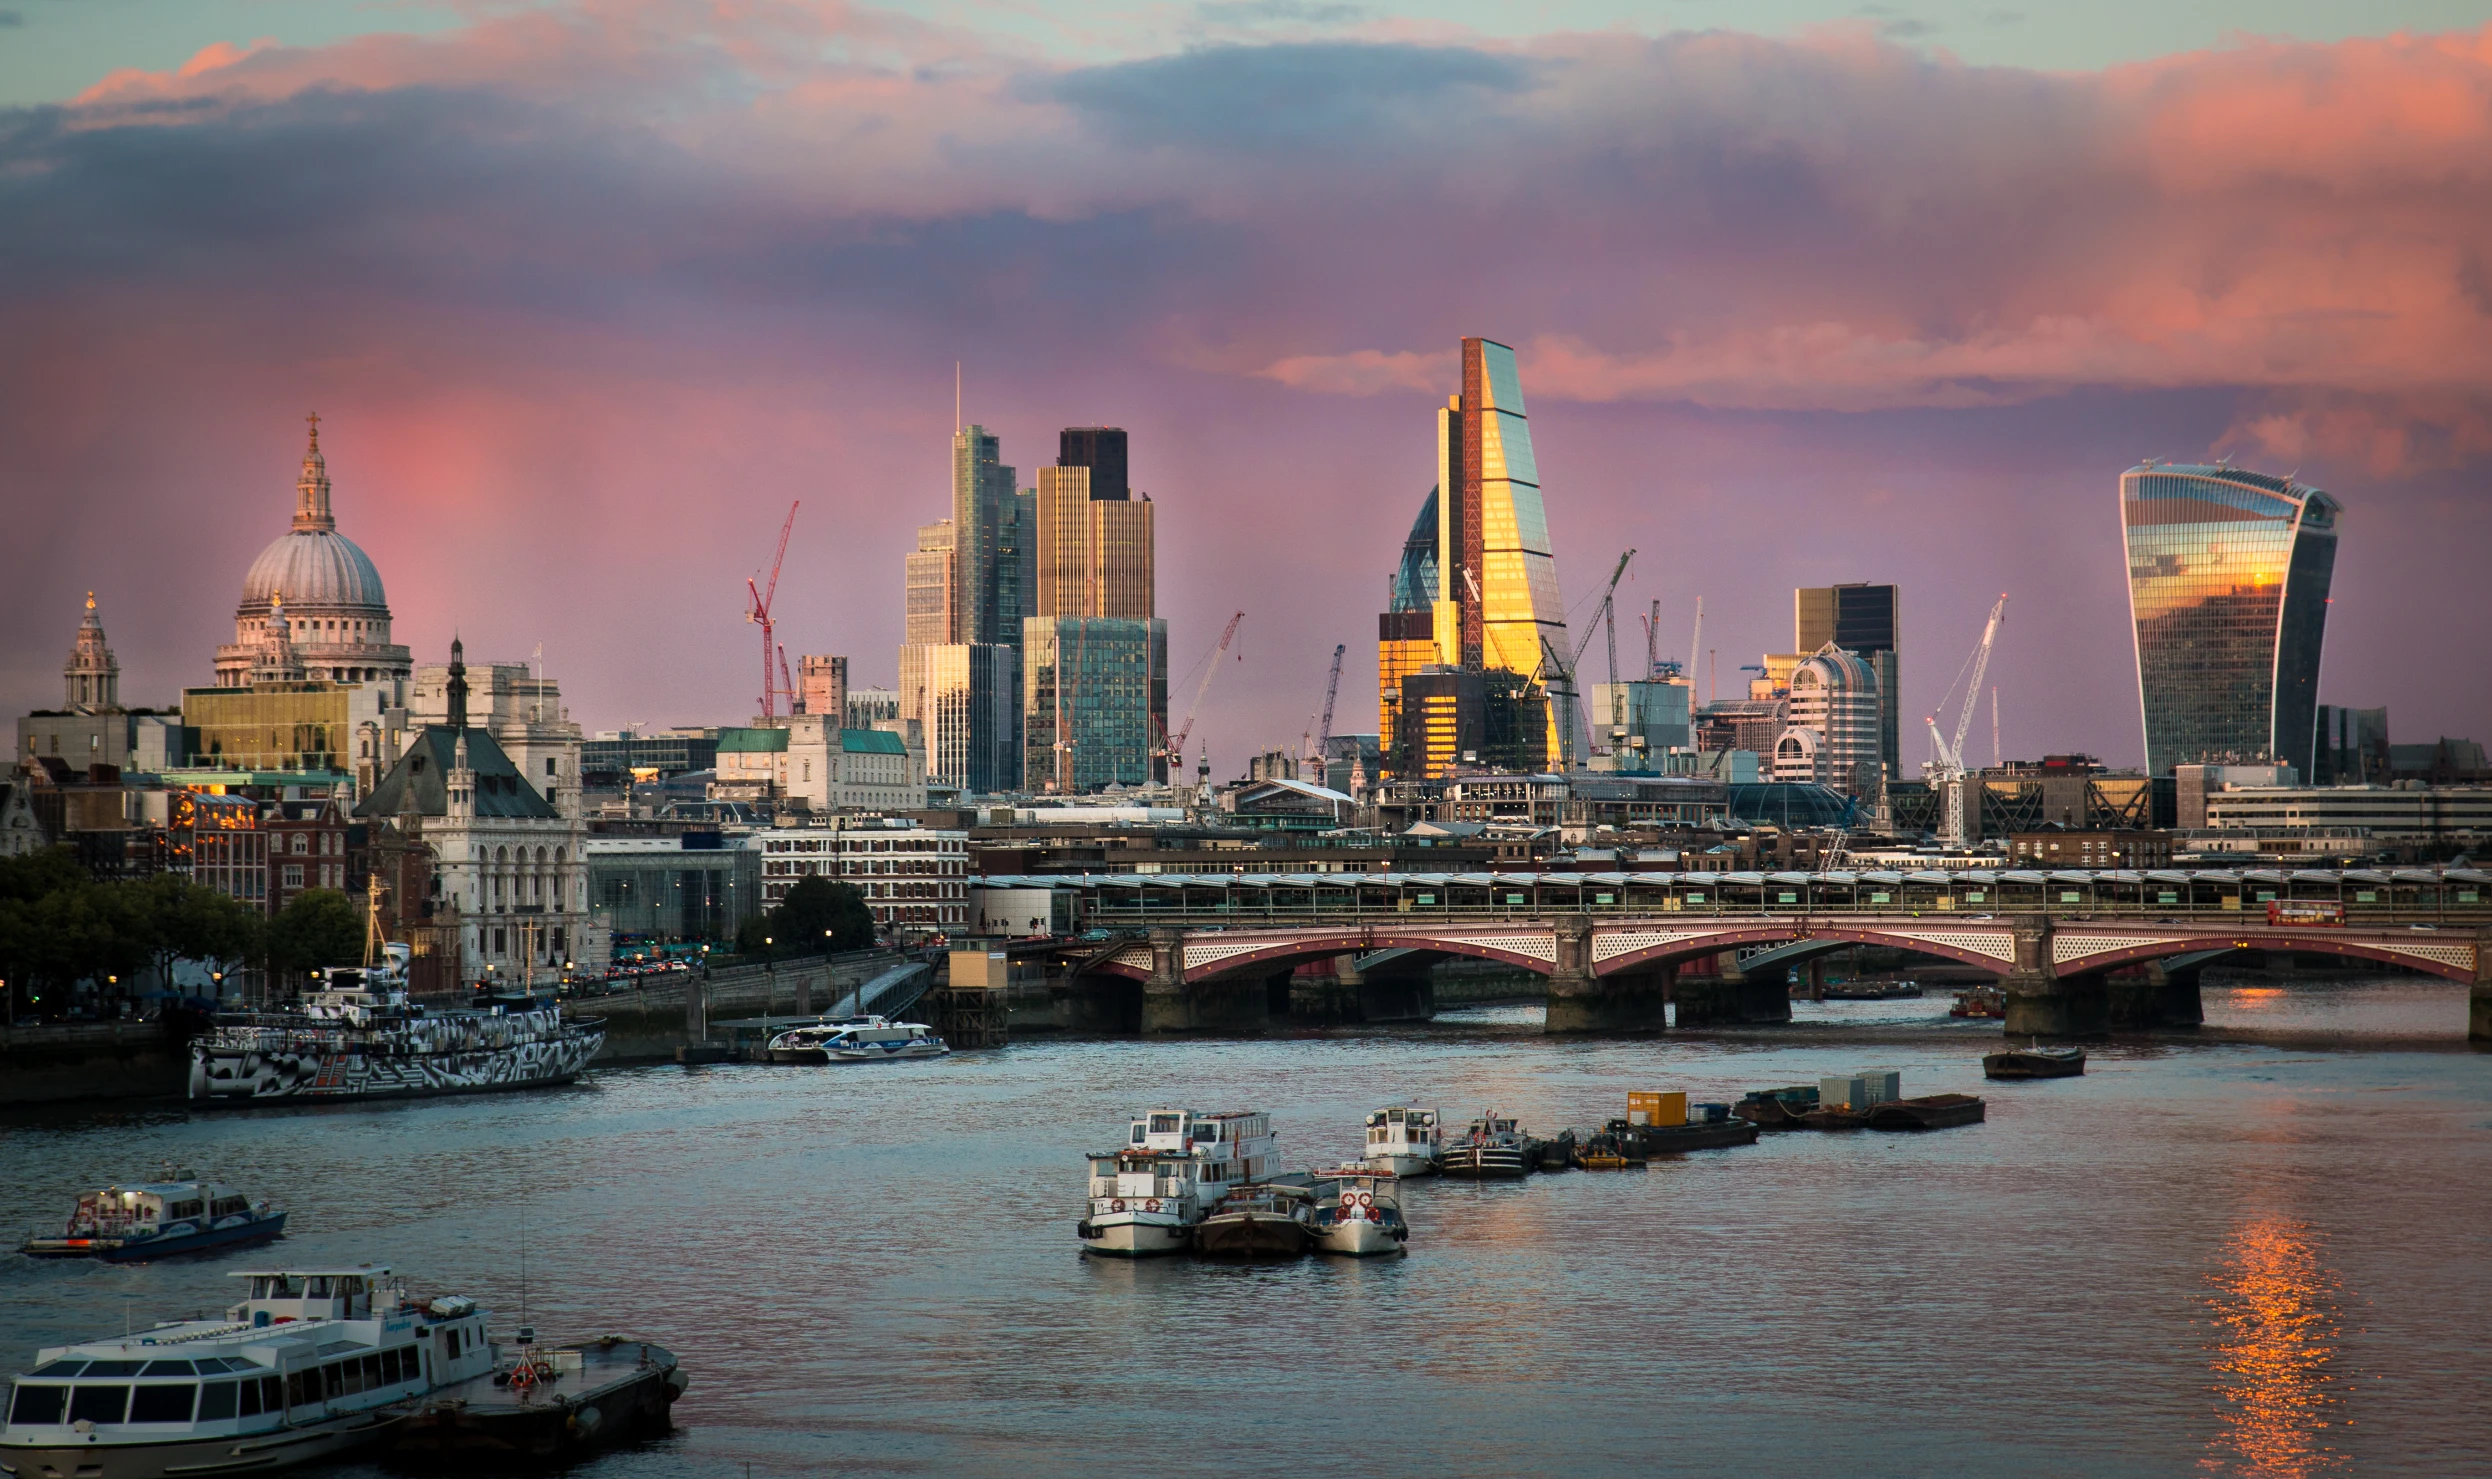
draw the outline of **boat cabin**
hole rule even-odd
[[[1173,1152],[1222,1167],[1219,1176],[1204,1175],[1203,1180],[1250,1181],[1264,1176],[1274,1143],[1268,1113],[1242,1111],[1207,1114],[1185,1111],[1154,1111],[1131,1122],[1127,1155]]]
[[[1432,1147],[1439,1143],[1439,1117],[1437,1111],[1403,1107],[1393,1107],[1372,1112],[1367,1119],[1367,1143],[1373,1149],[1398,1149],[1411,1146]]]
[[[250,1280],[248,1298],[229,1309],[229,1319],[258,1327],[312,1320],[355,1320],[371,1318],[374,1292],[379,1280],[390,1272],[386,1267],[365,1267],[343,1270],[277,1271],[241,1271],[231,1276]]]

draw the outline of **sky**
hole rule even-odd
[[[1372,7],[1315,0],[1211,0],[1188,6],[788,4],[767,0],[305,4],[290,0],[0,0],[0,702],[54,705],[84,593],[95,590],[133,704],[206,684],[252,555],[287,527],[306,411],[319,411],[340,524],[379,564],[402,642],[438,661],[455,631],[473,658],[542,658],[588,728],[739,721],[760,687],[743,586],[801,500],[777,601],[788,651],[848,653],[858,683],[890,682],[914,527],[945,515],[953,381],[1030,485],[1064,424],[1128,427],[1135,484],[1154,495],[1178,719],[1228,614],[1247,614],[1197,722],[1220,775],[1311,727],[1334,644],[1349,644],[1336,730],[1373,728],[1375,619],[1402,536],[1434,476],[1433,421],[1466,333],[1517,347],[1565,598],[1581,621],[1622,549],[1620,655],[1684,657],[1704,598],[1700,687],[1791,644],[1791,588],[1854,579],[1902,585],[1905,714],[1936,708],[2001,592],[2011,605],[1993,669],[2005,752],[2143,759],[2116,508],[2117,475],[2143,457],[2228,458],[2325,487],[2345,504],[2321,700],[2389,708],[2393,738],[2492,737],[2482,606],[2492,540],[2492,5],[1600,5]]]

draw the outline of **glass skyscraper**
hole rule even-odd
[[[2182,764],[2285,763],[2312,775],[2319,671],[2341,506],[2326,493],[2284,479],[2225,466],[2145,463],[2122,475],[2120,493],[2148,772],[2161,775]]]

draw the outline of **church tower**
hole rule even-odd
[[[91,712],[118,709],[119,666],[100,624],[95,595],[91,590],[86,597],[84,616],[71,654],[64,667],[65,707],[72,712]]]

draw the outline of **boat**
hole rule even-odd
[[[1208,1114],[1197,1111],[1155,1110],[1130,1122],[1128,1143],[1117,1151],[1089,1156],[1088,1213],[1076,1226],[1086,1252],[1115,1256],[1146,1256],[1184,1251],[1193,1245],[1193,1231],[1225,1193],[1237,1186],[1262,1180],[1269,1172],[1274,1142],[1268,1115],[1250,1110]]]
[[[841,1063],[942,1057],[952,1052],[945,1040],[924,1024],[891,1022],[879,1015],[833,1019],[788,1030],[771,1038],[766,1047],[772,1063]]]
[[[1585,1170],[1615,1170],[1645,1167],[1648,1159],[1642,1148],[1641,1127],[1631,1126],[1625,1119],[1612,1119],[1601,1131],[1586,1138],[1576,1150],[1575,1164]]]
[[[1645,1156],[1680,1154],[1700,1150],[1750,1145],[1760,1139],[1761,1125],[1744,1118],[1729,1117],[1718,1121],[1702,1121],[1673,1126],[1630,1127],[1636,1148]]]
[[[1748,1091],[1732,1108],[1735,1116],[1763,1129],[1792,1129],[1802,1127],[1803,1116],[1818,1105],[1819,1089],[1811,1085],[1795,1085],[1783,1087]]]
[[[1957,1093],[1944,1093],[1914,1098],[1890,1100],[1869,1107],[1861,1116],[1867,1127],[1880,1130],[1922,1130],[1951,1127],[1983,1121],[1986,1115],[1984,1101],[1978,1097]]]
[[[1441,1131],[1439,1111],[1397,1106],[1372,1112],[1366,1120],[1367,1140],[1364,1156],[1366,1165],[1402,1177],[1436,1172]]]
[[[1255,1259],[1298,1257],[1310,1251],[1315,1243],[1312,1187],[1253,1182],[1228,1191],[1194,1229],[1195,1250],[1206,1257]]]
[[[1979,985],[1959,993],[1949,1011],[1949,1017],[1972,1019],[2004,1019],[2006,1014],[2004,990],[1996,985]]]
[[[80,1195],[61,1236],[30,1236],[20,1250],[32,1257],[92,1257],[114,1262],[156,1258],[266,1242],[282,1236],[287,1214],[221,1183],[200,1181],[185,1173],[168,1173],[167,1179],[128,1187],[114,1186]]]
[[[1520,1132],[1516,1120],[1493,1111],[1471,1122],[1465,1131],[1446,1139],[1439,1149],[1439,1167],[1443,1175],[1472,1179],[1512,1179],[1527,1176],[1539,1159],[1537,1144]]]
[[[662,1434],[671,1428],[671,1407],[689,1384],[675,1353],[648,1341],[612,1335],[578,1343],[543,1346],[523,1326],[512,1351],[486,1372],[432,1390],[408,1421],[391,1431],[386,1446],[393,1460],[417,1466],[476,1461],[562,1462],[602,1447]]]
[[[33,1369],[17,1377],[0,1437],[0,1472],[27,1479],[163,1479],[167,1476],[271,1471],[352,1453],[387,1439],[434,1391],[489,1373],[496,1363],[482,1308],[465,1296],[411,1299],[383,1265],[242,1271],[249,1293],[219,1317],[169,1321],[132,1334],[42,1349]]]
[[[1532,1163],[1540,1171],[1563,1171],[1574,1167],[1577,1151],[1577,1135],[1573,1129],[1562,1130],[1554,1139],[1534,1142],[1537,1148],[1537,1158]]]
[[[388,943],[385,955],[362,966],[323,969],[301,1008],[218,1014],[209,1030],[192,1041],[187,1097],[202,1106],[235,1106],[284,1101],[399,1098],[532,1088],[571,1082],[604,1046],[603,1023],[568,1018],[558,1000],[520,993],[484,998],[481,1005],[437,1010],[409,1001],[406,990],[407,946]]]
[[[1826,984],[1822,991],[1822,1000],[1884,1000],[1918,998],[1924,995],[1923,989],[1915,980],[1893,981],[1858,981]]]
[[[1406,1253],[1408,1227],[1398,1203],[1398,1176],[1355,1164],[1313,1174],[1312,1231],[1317,1251],[1355,1256]]]
[[[2085,1071],[2086,1055],[2083,1049],[2075,1046],[2043,1046],[2036,1042],[2023,1049],[2008,1049],[1985,1056],[1982,1061],[1986,1078],[2001,1080],[2014,1080],[2081,1076]]]
[[[1865,1128],[1869,1122],[1868,1111],[1856,1110],[1847,1105],[1825,1105],[1821,1104],[1798,1116],[1796,1128],[1826,1131],[1839,1131]]]

